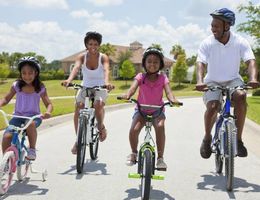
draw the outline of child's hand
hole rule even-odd
[[[47,112],[45,112],[42,116],[43,119],[47,119],[51,117],[51,113]]]
[[[61,84],[62,86],[67,87],[69,85],[70,81],[66,80],[62,81]]]

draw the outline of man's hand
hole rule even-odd
[[[252,87],[252,89],[258,88],[259,86],[259,82],[257,81],[250,81],[246,84],[251,87]]]
[[[195,88],[196,86],[196,90],[201,91],[205,91],[205,88],[207,88],[207,85],[204,83],[200,83],[196,84]]]

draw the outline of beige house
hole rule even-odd
[[[132,56],[129,60],[134,64],[137,73],[141,71],[142,71],[142,56],[145,49],[142,44],[137,41],[136,41],[127,46],[113,45],[115,49],[115,53],[114,55],[109,57],[110,61],[111,74],[114,79],[118,78],[119,76],[118,55],[119,57],[120,52],[125,52],[129,50],[132,52]],[[85,51],[85,50],[82,51],[67,57],[61,60],[61,66],[64,71],[66,75],[69,75],[74,65],[75,60],[78,54],[79,54]],[[170,69],[173,64],[173,60],[170,59],[165,57],[164,60],[165,66],[164,70],[167,75],[169,76]]]

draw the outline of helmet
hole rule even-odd
[[[96,40],[99,44],[99,46],[102,42],[102,35],[100,33],[96,32],[89,31],[91,32],[87,32],[85,36],[84,41],[85,47],[86,45],[86,43],[91,39],[92,39]]]
[[[216,10],[212,13],[210,14],[213,18],[217,18],[229,23],[232,27],[235,23],[235,16],[234,12],[233,12],[230,10],[226,8],[221,8],[223,9]]]
[[[27,56],[25,57],[23,57],[19,59],[18,64],[18,70],[21,71],[22,66],[26,65],[24,64],[29,64],[33,66],[38,72],[39,74],[41,67],[39,62],[35,57]]]
[[[164,57],[162,51],[160,49],[153,47],[149,47],[144,51],[142,61],[142,65],[146,70],[145,65],[145,61],[148,55],[153,54],[155,54],[159,56],[160,60],[160,67],[159,71],[160,70],[164,68]]]

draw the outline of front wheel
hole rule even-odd
[[[97,158],[99,143],[99,134],[96,128],[96,120],[95,116],[92,120],[91,125],[91,140],[89,148],[90,152],[90,156],[92,160],[96,160]]]
[[[233,187],[234,171],[234,151],[232,143],[233,142],[232,138],[232,134],[231,125],[232,124],[228,123],[226,125],[226,130],[227,140],[226,144],[227,152],[225,158],[225,171],[226,183],[226,187],[228,191],[232,191]]]
[[[2,161],[0,165],[0,182],[1,180],[0,187],[0,193],[1,195],[5,194],[8,190],[11,184],[13,177],[13,173],[15,172],[16,166],[15,167],[16,163],[15,154],[13,151],[7,151],[4,155]]]
[[[24,180],[24,179],[27,175],[30,163],[31,162],[27,159],[26,158],[26,154],[25,156],[26,152],[24,148],[21,153],[20,158],[17,164],[17,179],[20,181]]]
[[[141,180],[141,199],[144,200],[148,200],[150,195],[151,178],[152,174],[152,153],[149,149],[145,149],[143,154],[142,161]]]
[[[81,116],[79,120],[78,134],[77,137],[77,158],[76,165],[77,171],[78,173],[82,173],[85,159],[86,143],[86,138],[87,120],[85,116]]]

